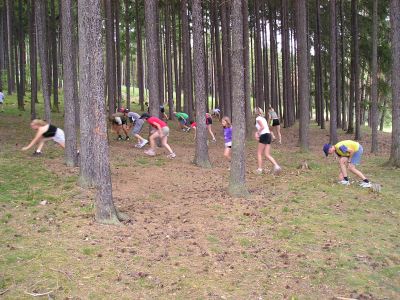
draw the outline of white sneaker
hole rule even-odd
[[[274,166],[274,173],[275,175],[279,175],[280,174],[282,169],[281,168],[280,166]]]
[[[337,183],[344,185],[350,185],[350,182],[346,180],[342,179],[344,180],[342,180]]]
[[[263,173],[263,169],[259,168],[255,171],[256,172],[254,173],[259,175]]]
[[[150,156],[155,156],[156,155],[154,150],[150,149],[149,149],[145,151],[144,152],[144,153]]]
[[[171,159],[172,159],[176,157],[176,154],[174,153],[172,153],[166,156]]]
[[[144,139],[146,140],[144,140],[139,144],[139,148],[141,148],[145,146],[148,142],[148,140]]]
[[[364,188],[371,188],[372,186],[371,182],[366,182],[362,181],[359,185]]]

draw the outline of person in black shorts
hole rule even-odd
[[[212,116],[208,113],[206,113],[206,127],[212,138],[212,141],[215,142],[216,142],[216,139],[214,134],[212,130]]]
[[[257,107],[256,112],[257,116],[255,125],[257,130],[255,134],[255,138],[259,141],[257,152],[258,169],[256,171],[257,174],[263,174],[263,154],[274,166],[274,173],[279,175],[281,168],[272,156],[271,157],[270,151],[272,136],[269,129],[268,123],[264,117],[262,108]]]
[[[45,142],[49,140],[52,140],[59,144],[63,148],[65,148],[65,136],[63,130],[42,120],[38,119],[34,119],[30,124],[30,125],[33,130],[38,130],[35,136],[28,146],[22,148],[23,152],[27,150],[37,143],[39,143],[37,150],[32,155],[40,155],[43,153],[41,151],[43,147]]]
[[[275,138],[275,136],[278,136],[278,143],[281,144],[281,139],[280,122],[279,117],[272,107],[270,106],[269,105],[268,116],[268,123],[272,125],[272,128],[273,138]]]

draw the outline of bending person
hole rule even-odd
[[[30,124],[31,128],[37,131],[36,135],[30,143],[30,144],[22,148],[23,152],[29,149],[37,143],[39,144],[36,150],[32,155],[41,155],[43,146],[46,141],[52,140],[59,144],[63,148],[65,148],[65,136],[63,130],[42,120],[38,119],[34,119]]]

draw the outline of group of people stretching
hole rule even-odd
[[[137,139],[136,148],[142,148],[149,142],[150,148],[143,152],[150,156],[155,156],[156,142],[159,138],[162,146],[169,152],[167,158],[174,158],[177,156],[168,143],[168,138],[170,130],[166,121],[146,113],[140,115],[127,109],[121,108],[109,118],[112,124],[112,129],[118,134],[118,140],[123,140],[122,133],[125,133],[125,140],[129,140],[129,129],[131,135]],[[272,141],[278,138],[278,144],[282,143],[279,118],[276,112],[270,106],[267,118],[265,118],[262,108],[258,107],[255,110],[256,117],[255,122],[256,131],[254,137],[258,141],[257,154],[257,174],[263,174],[263,156],[273,164],[273,174],[279,174],[282,169],[271,154],[271,145]],[[330,154],[336,153],[339,158],[340,173],[339,174],[339,183],[345,185],[350,185],[347,169],[357,176],[361,179],[360,186],[366,188],[371,187],[371,183],[362,172],[357,169],[356,165],[360,164],[363,152],[363,148],[357,141],[345,140],[334,145],[326,144],[323,147],[323,151],[327,157]],[[38,143],[38,146],[33,155],[41,155],[43,146],[46,141],[50,140],[54,141],[64,148],[65,146],[65,138],[63,130],[42,120],[36,119],[29,123],[32,129],[37,131],[35,136],[29,144],[21,149],[24,151]],[[232,135],[232,124],[229,117],[225,116],[221,119],[221,124],[223,128],[224,142],[224,156],[227,160],[231,161]],[[181,129],[188,133],[192,128],[196,132],[196,122],[192,121],[189,126],[188,119],[188,115],[180,112],[174,113]],[[206,113],[206,125],[214,143],[216,140],[215,136],[212,130],[212,115],[214,116],[215,109],[212,114]],[[152,129],[148,140],[142,137],[140,133],[146,121]],[[162,115],[166,117],[165,110]],[[272,132],[270,129],[271,124]]]

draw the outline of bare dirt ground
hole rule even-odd
[[[226,192],[229,178],[228,164],[223,158],[223,141],[219,124],[214,124],[214,130],[217,134],[217,143],[209,143],[212,169],[201,169],[191,163],[194,155],[193,133],[180,133],[172,122],[170,144],[178,156],[172,160],[166,158],[166,151],[159,148],[157,157],[148,157],[132,145],[137,141],[117,141],[111,135],[110,148],[114,200],[117,208],[131,217],[131,221],[118,226],[98,225],[93,218],[94,193],[80,188],[74,184],[80,170],[68,168],[63,164],[62,151],[51,145],[46,145],[44,157],[35,158],[18,151],[22,142],[32,135],[23,124],[16,125],[21,129],[0,131],[3,161],[14,160],[29,169],[29,164],[39,164],[51,177],[48,193],[37,197],[33,203],[23,199],[0,203],[3,227],[1,235],[4,239],[0,248],[0,296],[9,299],[31,298],[35,294],[43,294],[51,299],[334,299],[340,297],[362,299],[394,299],[400,297],[399,282],[398,198],[394,199],[400,190],[391,181],[387,184],[388,194],[378,195],[354,186],[347,189],[336,185],[337,166],[335,161],[324,159],[321,150],[323,143],[328,140],[327,131],[312,127],[311,132],[311,153],[305,154],[298,153],[296,128],[283,130],[283,145],[272,144],[273,155],[284,168],[279,178],[270,174],[256,175],[255,140],[247,143],[247,185],[251,195],[246,199],[231,198]],[[382,151],[379,158],[366,153],[364,159],[369,161],[364,170],[374,178],[378,178],[375,164],[388,156],[391,135],[381,134]],[[399,178],[398,170],[378,170],[382,176]],[[296,168],[306,159],[312,170],[303,170]],[[368,153],[370,146],[366,137],[362,144]]]

